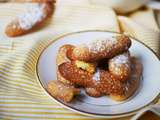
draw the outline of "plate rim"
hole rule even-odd
[[[117,118],[130,116],[135,114],[140,110],[152,104],[155,104],[157,102],[160,95],[160,91],[158,94],[151,102],[144,106],[140,108],[129,112],[118,114],[97,114],[91,113],[81,110],[77,109],[73,107],[69,106],[63,102],[62,102],[56,98],[50,95],[50,94],[46,89],[41,81],[40,77],[39,76],[38,67],[40,59],[40,58],[44,52],[50,45],[59,40],[64,37],[76,34],[84,33],[89,32],[105,32],[117,34],[124,34],[126,33],[112,32],[114,31],[100,30],[84,30],[80,31],[68,33],[61,35],[58,37],[54,39],[46,45],[40,53],[36,62],[36,68],[35,70],[36,74],[36,78],[38,79],[36,79],[40,86],[43,90],[47,96],[49,96],[50,99],[59,104],[65,108],[77,113],[87,116],[102,118]],[[152,52],[156,57],[160,62],[160,56],[158,56],[158,55],[154,50],[144,43],[136,38],[126,34],[128,36],[134,40],[140,43],[141,44],[142,44]]]

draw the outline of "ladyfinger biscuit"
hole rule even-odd
[[[42,23],[51,15],[53,11],[54,5],[49,3],[31,3],[33,4],[29,4],[29,8],[27,12],[21,15],[20,15],[12,21],[6,26],[5,31],[6,35],[12,37],[19,36],[27,33],[31,31],[34,27],[38,26]]]
[[[142,73],[143,67],[141,63],[137,58],[133,57],[134,58],[131,58],[132,65],[132,69],[131,73],[132,73],[129,78],[124,84],[124,94],[118,95],[120,94],[110,94],[110,97],[115,100],[117,101],[121,101],[124,100],[133,95],[138,88],[139,87]]]
[[[72,45],[70,45],[70,49],[68,49],[66,54],[67,58],[71,61],[75,61],[76,60],[73,55],[72,52],[73,54],[73,49],[76,47]]]
[[[84,87],[88,87],[93,86],[94,82],[92,79],[93,74],[90,73],[84,70],[77,68],[73,63],[69,62],[65,62],[58,66],[58,69],[61,76],[69,81],[74,84]]]
[[[96,81],[96,83],[94,87],[95,89],[96,87],[96,90],[106,95],[113,94],[123,94],[124,92],[123,85],[121,81],[116,80],[113,75],[108,72],[110,71],[104,70],[100,70],[100,77],[99,81]]]
[[[47,89],[50,94],[54,97],[56,97],[56,98],[64,101],[65,102],[69,102],[73,99],[74,95],[75,95],[80,93],[80,89],[76,88],[73,87],[75,86],[72,86],[66,85],[58,81],[52,81],[48,83],[48,85]]]
[[[94,62],[101,59],[106,58],[111,58],[117,55],[118,54],[122,53],[128,50],[131,45],[131,41],[129,37],[124,35],[117,35],[119,36],[114,36],[107,38],[100,38],[92,41],[88,43],[83,44],[76,47],[75,48],[73,51],[73,56],[78,60],[89,62]]]
[[[68,62],[72,60],[70,60],[71,58],[67,56],[71,56],[68,54],[67,55],[68,51],[69,51],[73,49],[74,47],[75,46],[68,44],[64,44],[66,45],[61,46],[58,51],[56,59],[57,66],[65,62]]]
[[[80,71],[84,70],[84,74],[85,73],[89,72],[90,74],[94,73],[96,68],[96,64],[94,63],[88,63],[81,61],[75,60],[73,59],[70,51],[72,51],[75,46],[68,44],[61,46],[59,49],[56,59],[56,63],[57,67],[61,64],[67,62],[71,62],[72,66],[72,67],[76,67],[77,71],[80,70]],[[75,83],[71,82],[61,75],[59,70],[57,70],[57,80],[58,80],[66,84],[72,84],[72,85]],[[65,69],[60,70],[62,71]]]
[[[66,62],[70,62],[70,60],[67,55],[67,52],[73,49],[75,47],[69,44],[67,44],[62,46],[61,46],[58,51],[58,53],[56,59],[56,63],[57,69],[59,65]],[[58,68],[57,70],[57,80],[63,82],[65,84],[69,84],[73,85],[73,83],[72,83],[63,77],[61,75],[59,72]]]
[[[124,81],[127,80],[127,77],[128,79],[131,73],[131,67],[130,56],[129,51],[124,53],[123,53],[116,56],[110,59],[109,62],[108,66],[109,68],[109,72],[116,77],[117,81],[118,80]]]

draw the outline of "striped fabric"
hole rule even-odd
[[[56,120],[101,120],[98,118],[94,118],[85,116],[78,114],[66,109],[54,102],[51,98],[47,96],[44,90],[40,86],[36,74],[36,65],[39,55],[46,45],[47,45],[58,37],[67,33],[84,30],[93,30],[91,29],[107,30],[117,32],[125,32],[136,37],[145,42],[151,47],[158,53],[159,44],[157,45],[159,42],[159,29],[155,21],[150,21],[156,26],[152,29],[148,28],[148,32],[145,25],[138,26],[135,30],[134,25],[141,23],[137,21],[131,17],[118,16],[118,18],[112,9],[101,6],[91,5],[83,1],[77,4],[71,2],[65,4],[66,0],[59,0],[63,3],[58,3],[54,14],[52,18],[47,21],[41,30],[35,30],[34,32],[24,36],[13,38],[8,38],[4,33],[4,29],[6,24],[13,18],[18,14],[23,12],[26,8],[24,3],[19,4],[17,3],[10,3],[0,4],[0,119],[17,119],[30,120],[34,119],[49,120],[49,119]],[[141,36],[137,33],[137,29],[144,30],[141,34]],[[123,118],[123,120],[127,120],[131,117],[126,117],[128,118]],[[148,35],[144,40],[143,35]],[[118,22],[120,22],[121,30]],[[152,31],[153,34],[149,33]]]

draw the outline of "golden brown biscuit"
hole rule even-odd
[[[110,71],[104,70],[100,70],[99,75],[100,73],[100,79],[96,81],[96,83],[94,87],[95,89],[96,87],[96,90],[101,92],[102,93],[108,95],[112,93],[115,94],[113,93],[118,94],[122,94],[124,93],[123,86],[122,82],[118,80],[116,80],[116,79],[113,75],[108,72]]]
[[[101,59],[106,58],[111,58],[116,55],[124,52],[128,50],[131,45],[131,41],[130,38],[124,35],[119,35],[117,36],[113,36],[110,38],[102,38],[102,39],[100,38],[96,40],[89,43],[86,43],[78,46],[73,50],[73,54],[74,58],[76,58],[78,60],[89,62],[94,62]]]
[[[94,63],[89,63],[81,61],[75,60],[74,59],[72,56],[72,52],[71,52],[75,47],[72,45],[67,44],[62,46],[59,48],[59,49],[56,59],[57,69],[59,65],[66,62],[71,62],[72,60],[72,66],[77,67],[77,71],[79,69],[81,69],[92,74],[93,73],[94,73],[96,68],[96,64]],[[66,84],[73,84],[73,82],[71,82],[65,78],[60,74],[59,70],[57,70],[57,79],[62,82]],[[65,69],[67,69],[66,67]]]
[[[68,56],[70,56],[68,52],[69,51],[72,49],[73,49],[74,46],[69,44],[64,44],[66,45],[61,46],[58,51],[56,60],[57,66],[65,62],[70,62],[71,60],[69,59],[72,59]],[[68,53],[68,54],[67,55],[67,53]]]
[[[37,26],[38,26],[42,23],[52,14],[54,6],[53,4],[46,2],[48,3],[34,3],[29,6],[30,9],[25,13],[19,16],[12,21],[6,26],[5,31],[6,35],[12,37],[19,36],[25,34],[29,32],[34,28]]]
[[[76,59],[74,57],[72,53],[73,53],[73,49],[76,47],[72,45],[70,45],[70,49],[67,50],[67,56],[69,60],[70,58],[70,61],[75,61]]]
[[[116,77],[117,81],[118,80],[124,81],[127,80],[127,77],[128,79],[131,73],[131,66],[130,57],[129,50],[128,52],[120,54],[114,57],[109,60],[108,69],[109,67],[109,72]]]
[[[63,100],[65,102],[69,102],[73,99],[74,95],[78,94],[80,93],[80,89],[73,87],[75,86],[66,85],[58,81],[52,81],[48,83],[48,85],[47,89],[50,94],[58,99]]]
[[[65,46],[64,44],[61,48],[60,46],[56,59],[56,63],[57,69],[59,65],[66,62],[69,62],[70,60],[67,55],[67,52],[71,50],[74,46],[67,44]],[[60,74],[58,68],[57,70],[57,80],[63,82],[65,84],[69,84],[73,85],[73,83],[72,83],[66,79],[62,76]]]
[[[61,76],[69,81],[74,84],[84,87],[93,86],[94,82],[92,79],[93,74],[90,73],[84,70],[77,68],[73,63],[69,62],[65,62],[65,63],[60,64],[58,67],[59,72]]]
[[[61,64],[67,62],[71,62],[69,61],[73,60],[72,62],[73,66],[77,67],[77,70],[78,68],[89,72],[90,73],[94,73],[96,68],[96,64],[94,63],[88,63],[81,61],[76,60],[74,61],[73,59],[70,51],[72,51],[74,47],[75,46],[67,44],[65,45],[64,45],[61,47],[60,48],[57,55],[56,60],[57,67]],[[66,84],[72,84],[72,85],[74,84],[62,76],[59,72],[59,70],[57,70],[57,79],[62,82]]]
[[[115,100],[117,101],[121,101],[126,99],[135,93],[135,92],[138,88],[139,87],[142,73],[143,67],[141,63],[138,59],[133,57],[134,58],[131,58],[132,65],[131,74],[129,78],[124,84],[124,93],[120,95],[119,94],[115,94],[114,92],[114,94],[110,94],[110,97]]]

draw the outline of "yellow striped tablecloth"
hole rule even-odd
[[[44,47],[54,40],[58,37],[67,33],[85,30],[105,30],[117,32],[123,32],[135,37],[142,41],[150,47],[159,55],[160,41],[160,32],[154,15],[153,10],[149,9],[144,10],[140,10],[128,16],[117,16],[113,10],[104,6],[95,5],[87,2],[87,0],[81,0],[77,1],[69,0],[59,0],[56,5],[56,9],[53,16],[46,21],[44,25],[38,28],[31,33],[20,37],[12,38],[7,37],[4,33],[4,29],[7,23],[12,19],[18,14],[23,13],[27,9],[26,4],[22,3],[8,3],[0,4],[0,119],[24,119],[28,120],[37,119],[46,120],[50,119],[55,120],[99,120],[101,119],[84,116],[65,109],[61,106],[56,103],[47,96],[44,91],[39,85],[35,70],[38,57]],[[131,118],[129,117],[125,118],[122,120],[127,120]]]

